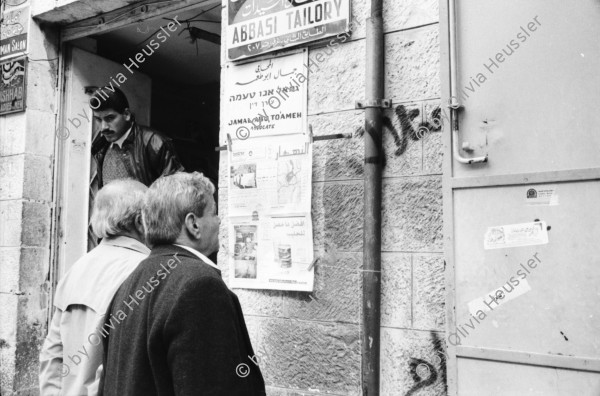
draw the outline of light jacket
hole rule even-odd
[[[142,260],[148,256],[150,250],[140,242],[132,238],[122,236],[104,239],[99,245],[76,262],[59,282],[55,296],[54,303],[56,309],[40,354],[40,396],[55,396],[96,395],[103,357],[102,340],[103,334],[97,331],[103,322],[106,310],[117,289]]]

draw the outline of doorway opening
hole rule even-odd
[[[70,264],[97,245],[98,241],[89,227],[89,217],[98,188],[96,165],[90,149],[95,139],[104,139],[99,133],[99,126],[95,124],[87,101],[96,87],[112,86],[120,88],[126,95],[136,123],[153,128],[171,140],[175,151],[186,172],[199,171],[212,180],[216,187],[215,198],[217,202],[219,163],[219,153],[214,150],[219,145],[221,5],[213,3],[196,8],[174,11],[98,34],[94,34],[67,42],[69,57],[66,77],[64,125],[76,118],[81,126],[71,131],[65,167],[65,203],[63,208],[66,213],[63,258],[59,274],[64,274]],[[89,166],[89,184],[68,182],[88,177],[86,173],[81,174]]]
[[[220,58],[220,36],[221,10],[219,4],[206,8],[193,9],[164,15],[100,35],[90,37],[97,42],[97,55],[121,64],[125,76],[140,72],[149,77],[151,81],[150,116],[149,126],[161,132],[172,140],[180,160],[188,172],[197,171],[204,173],[216,184],[218,180],[219,154],[213,149],[219,145]],[[142,52],[143,63],[138,61],[135,56]],[[168,24],[178,22],[171,28],[175,31],[168,30]]]

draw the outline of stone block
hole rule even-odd
[[[253,315],[275,317],[279,317],[283,316],[283,294],[287,292],[276,290],[263,290],[241,289],[237,288],[232,290],[238,297],[244,313],[246,315]]]
[[[395,105],[393,110],[386,110],[384,114],[383,144],[385,156],[384,177],[410,175],[420,174],[422,169],[422,155],[421,131],[422,117],[421,104],[417,103],[408,103],[404,104]]]
[[[50,240],[50,207],[46,204],[31,202],[23,202],[23,229],[22,242],[24,246],[32,246],[45,247],[49,246]]]
[[[15,352],[16,348],[14,344],[10,344],[0,337],[0,368],[1,366],[0,375],[0,392],[5,395],[12,396],[12,389],[14,389],[15,365]],[[1,297],[0,302],[2,302]]]
[[[27,111],[31,109],[48,112],[55,112],[56,79],[57,79],[56,68],[47,62],[29,62],[27,68]]]
[[[363,239],[363,182],[349,184],[335,183],[313,184],[312,205],[313,235],[314,249],[324,248],[328,250],[333,249],[344,251],[361,252]]]
[[[443,174],[443,156],[444,150],[442,129],[450,133],[449,124],[449,113],[441,107],[440,102],[436,101],[423,102],[425,120],[424,122],[430,132],[423,137],[423,174]]]
[[[402,254],[384,253],[382,256],[382,275],[381,298],[381,326],[392,327],[408,328],[412,327],[412,276],[411,255],[407,254]]]
[[[450,131],[449,127],[450,121],[449,119],[450,115],[449,109],[441,104],[440,100],[435,100],[427,101],[423,102],[423,121],[428,129],[430,133],[438,132],[442,132],[442,130]]]
[[[364,97],[365,70],[365,44],[364,40],[349,42],[335,46],[309,50],[309,63],[310,71],[304,68],[304,74],[308,76],[308,114],[311,115],[344,110],[353,110],[357,99]]]
[[[56,68],[58,67],[58,52],[59,32],[61,31],[54,26],[42,25],[35,20],[30,21],[28,35],[28,52],[31,57],[35,59],[50,59],[50,61],[34,61],[36,62],[45,63]],[[31,3],[45,3],[45,1],[33,1]],[[32,4],[32,11],[35,6]]]
[[[40,296],[38,292],[19,296],[19,311],[17,325],[17,338],[15,362],[16,367],[15,384],[15,389],[34,389],[38,386],[39,354],[40,349],[46,334],[45,317],[46,313],[45,309],[40,309]]]
[[[393,100],[394,103],[439,98],[441,94],[440,80],[439,47],[438,26],[434,25],[412,30],[386,35],[385,86],[385,97]]]
[[[23,227],[22,220],[23,202],[20,200],[12,200],[8,201],[0,201],[0,247],[16,247],[21,246],[21,231]]]
[[[51,202],[52,200],[52,179],[52,163],[50,158],[35,155],[25,154],[24,175],[23,198],[33,200]]]
[[[351,0],[351,20],[354,21],[354,26],[350,40],[355,40],[364,38],[366,35],[366,20],[369,16],[369,2],[362,0]]]
[[[16,334],[18,303],[18,296],[13,294],[8,294],[0,293],[0,319],[0,392],[7,394],[14,389],[15,370]]]
[[[442,199],[441,178],[434,176],[428,177],[415,177],[384,181],[382,204],[382,250],[387,251],[416,251],[441,252],[443,248],[442,231]]]
[[[14,113],[1,116],[0,119],[0,156],[6,156],[25,153],[25,140],[26,120],[25,113]]]
[[[22,248],[20,253],[21,259],[20,267],[19,290],[29,295],[42,292],[48,275],[50,262],[50,250],[47,248],[33,248]]]
[[[446,375],[445,346],[442,333],[383,328],[381,332],[381,356],[380,360],[381,368],[381,394],[388,396],[418,395],[423,396],[446,396]]]
[[[25,139],[26,143],[25,152],[50,158],[54,155],[55,144],[62,142],[57,138],[56,129],[56,118],[54,113],[27,108],[27,131]],[[23,135],[23,129],[18,134]]]
[[[346,395],[358,395],[360,383],[360,347],[359,326],[350,324],[329,324],[283,319],[263,318],[260,326],[258,343],[255,348],[261,357],[261,369],[267,385],[301,391],[318,391],[322,393],[334,393]]]
[[[25,155],[12,155],[5,157],[0,157],[0,200],[12,200],[20,198],[23,196],[23,188],[25,168]]]
[[[19,291],[19,273],[21,254],[21,250],[17,247],[12,247],[8,248],[0,248],[0,262],[2,263],[0,266],[0,293],[14,293]]]
[[[345,111],[339,112],[308,116],[308,123],[312,126],[314,135],[319,136],[340,133],[352,133],[355,137],[348,139],[338,139],[313,142],[313,181],[358,179],[363,177],[364,140],[362,133],[365,120],[363,111]]]
[[[388,0],[384,0],[383,5],[384,30],[386,32],[412,28],[439,21],[439,9],[437,0],[410,0],[406,1]]]
[[[431,175],[443,175],[443,148],[442,133],[438,132],[434,132],[426,135],[423,139],[423,173]]]
[[[425,330],[438,330],[443,331],[445,322],[445,280],[444,269],[445,271],[444,259],[442,255],[414,255],[413,260],[413,272],[414,276],[413,299],[414,303],[413,312],[413,328]]]
[[[320,259],[315,266],[315,281],[313,293],[303,292],[286,292],[283,296],[286,317],[297,319],[351,323],[360,324],[360,313],[362,289],[359,268],[362,261],[362,253],[336,253],[332,251],[314,255]]]

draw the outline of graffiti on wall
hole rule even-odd
[[[440,118],[441,114],[441,110],[439,106],[434,109],[431,115],[432,120],[421,121],[415,128],[414,123],[415,119],[420,116],[421,110],[417,108],[408,110],[404,105],[398,105],[394,111],[398,122],[400,126],[401,131],[399,132],[390,118],[386,116],[383,120],[383,124],[392,134],[396,146],[395,155],[398,156],[404,153],[407,147],[409,139],[415,141],[422,139],[428,133],[439,131],[441,128],[441,123]]]
[[[438,334],[432,331],[431,333],[434,356],[431,362],[420,358],[411,357],[409,364],[410,373],[414,383],[405,396],[411,396],[420,390],[434,385],[440,382],[444,385],[444,394],[447,394],[447,385],[446,366],[447,356],[444,350],[443,340],[439,338]]]

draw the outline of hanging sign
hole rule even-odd
[[[26,52],[27,48],[27,37],[29,13],[29,6],[17,9],[7,8],[2,15],[2,21],[0,25],[0,59],[4,59],[14,55]]]
[[[225,82],[225,103],[226,107],[224,125],[225,134],[234,139],[244,140],[250,137],[300,133],[306,133],[307,111],[307,78],[308,72],[305,66],[307,62],[307,51],[295,54],[277,57],[258,62],[254,62],[236,66],[228,66]]]
[[[23,111],[25,110],[26,84],[26,78],[27,62],[25,58],[21,58],[0,62],[0,67],[2,76],[0,82],[0,115]]]
[[[228,0],[227,51],[229,60],[236,60],[329,37],[343,33],[349,30],[350,15],[350,0]]]

